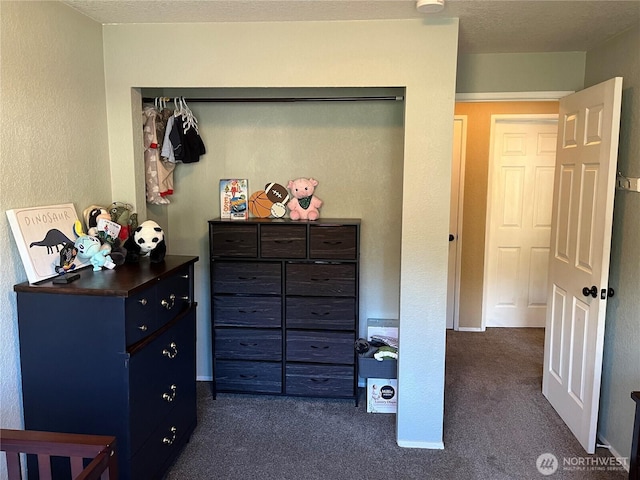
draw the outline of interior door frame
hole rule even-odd
[[[524,123],[539,124],[546,123],[550,121],[558,122],[558,114],[550,114],[492,114],[490,130],[487,189],[487,203],[485,225],[485,241],[484,258],[483,285],[481,329],[485,332],[487,325],[487,312],[488,308],[487,301],[489,290],[489,282],[488,257],[491,253],[490,248],[492,210],[491,212],[492,196],[493,190],[495,186],[493,182],[496,168],[496,153],[494,149],[496,128],[499,123]]]
[[[461,271],[462,249],[463,235],[462,237],[463,225],[463,209],[464,195],[465,175],[466,153],[467,137],[468,115],[454,115],[454,123],[457,121],[461,122],[460,154],[458,159],[457,200],[457,208],[455,222],[456,226],[455,239],[456,252],[454,273],[453,312],[453,320],[452,329],[455,331],[459,330],[459,313],[460,293]],[[453,211],[449,214],[453,215]]]

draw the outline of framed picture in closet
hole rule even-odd
[[[6,211],[9,223],[29,282],[36,283],[59,275],[55,268],[60,265],[60,252],[66,244],[73,244],[76,238],[74,231],[74,225],[78,218],[75,208],[72,203],[58,205],[12,209]],[[89,265],[89,261],[76,258],[73,264],[73,271]]]

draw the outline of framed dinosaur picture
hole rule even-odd
[[[58,275],[55,267],[60,263],[60,253],[65,244],[69,243],[73,244],[76,238],[73,227],[78,218],[75,208],[72,203],[58,205],[12,209],[6,212],[29,282],[36,283]],[[88,265],[88,261],[75,260],[75,270]]]

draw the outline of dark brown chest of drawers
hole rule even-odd
[[[80,271],[80,279],[63,286],[47,281],[36,285],[16,284],[25,428],[31,430],[108,435],[116,436],[120,480],[144,480],[161,479],[196,427],[195,338],[196,305],[193,301],[195,257],[167,255],[163,263],[153,264],[144,259],[138,264],[120,265],[113,270],[93,272],[90,268]],[[54,465],[54,478],[62,478],[67,464]],[[37,473],[37,468],[29,468],[30,476]]]
[[[212,327],[213,337],[214,392],[236,392],[350,398],[357,400],[357,367],[354,345],[358,332],[359,252],[360,220],[324,219],[313,222],[296,222],[288,220],[253,219],[241,222],[216,219],[209,221],[210,242]]]

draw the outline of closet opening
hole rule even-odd
[[[322,199],[321,218],[361,218],[360,261],[359,335],[366,336],[366,318],[398,318],[400,299],[400,274],[405,126],[405,87],[361,87],[235,88],[139,88],[141,98],[152,104],[156,97],[168,97],[167,108],[173,108],[173,98],[183,97],[197,119],[199,132],[207,151],[197,163],[175,165],[174,190],[167,205],[147,204],[147,216],[165,228],[168,252],[198,254],[201,260],[195,264],[195,294],[198,304],[197,361],[198,380],[212,380],[211,358],[210,291],[208,264],[208,221],[219,216],[219,180],[227,178],[247,178],[251,194],[272,181],[286,186],[288,181],[300,177],[312,177],[319,182],[315,193]],[[138,164],[142,170],[144,161],[140,158]]]

